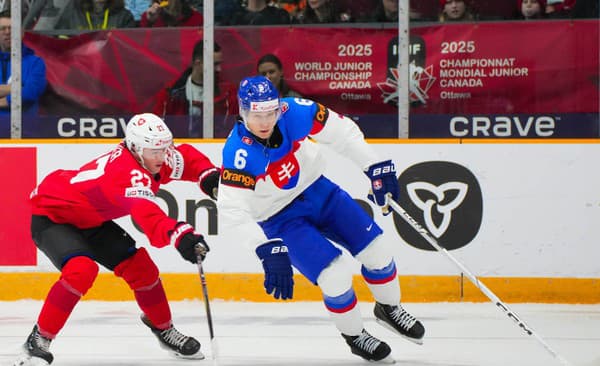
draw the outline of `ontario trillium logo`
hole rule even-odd
[[[436,186],[427,182],[418,181],[407,185],[408,194],[411,200],[418,208],[422,210],[422,218],[426,228],[438,239],[445,233],[449,226],[452,218],[452,213],[465,199],[468,189],[468,184],[460,182],[449,182]],[[419,194],[420,190],[429,194],[422,195],[427,198],[423,199]],[[435,221],[434,214],[441,215],[441,219]],[[451,199],[446,199],[448,195]]]
[[[466,245],[474,239],[478,232],[482,221],[483,209],[483,202],[481,188],[474,174],[465,167],[454,162],[438,161],[430,161],[414,165],[405,170],[399,177],[399,183],[401,190],[398,203],[417,221],[435,237],[439,240],[439,244],[448,250],[457,249]],[[427,241],[398,215],[394,213],[394,221],[397,231],[406,243],[417,248],[427,250],[435,250]]]

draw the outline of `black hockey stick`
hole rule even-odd
[[[528,335],[532,336],[553,356],[565,366],[571,366],[573,365],[561,356],[512,310],[503,302],[490,290],[482,283],[461,263],[456,259],[443,247],[435,239],[427,230],[414,219],[396,202],[389,196],[387,198],[387,204],[410,225],[430,244],[439,252],[447,256],[469,279],[480,290],[501,310],[511,319]]]
[[[206,313],[210,339],[211,341],[211,351],[212,355],[213,363],[216,366],[218,365],[218,347],[216,339],[214,333],[212,317],[212,313],[211,313],[205,274],[204,274],[202,258],[199,253],[197,256],[197,263],[203,294],[203,298],[205,306]]]

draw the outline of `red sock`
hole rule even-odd
[[[98,266],[92,259],[85,257],[74,257],[67,262],[63,267],[61,277],[51,288],[47,296],[38,318],[38,324],[41,334],[46,337],[52,339],[56,336],[63,327],[74,308],[80,299],[89,289],[92,285],[98,273]]]
[[[53,339],[63,327],[75,306],[78,302],[81,296],[68,289],[68,284],[63,280],[59,280],[53,285],[48,294],[38,318],[38,325],[43,336]]]
[[[134,292],[136,300],[140,308],[156,328],[161,329],[168,329],[172,324],[172,320],[170,308],[160,278],[154,284],[144,288],[135,290]]]
[[[122,277],[128,284],[133,291],[137,302],[140,308],[155,327],[159,329],[167,329],[172,325],[170,308],[161,282],[159,276],[159,271],[154,262],[153,262],[145,248],[138,248],[134,255],[125,260],[115,267],[114,272],[118,277]]]

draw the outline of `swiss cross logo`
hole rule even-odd
[[[146,122],[147,121],[143,118],[139,118],[141,119],[138,119],[137,124],[139,126],[141,126],[145,124]]]
[[[373,180],[372,185],[374,190],[378,190],[382,189],[382,180],[379,179],[374,181]]]
[[[243,137],[242,138],[242,143],[246,144],[247,145],[252,145],[253,141],[250,137],[246,136],[245,136]]]

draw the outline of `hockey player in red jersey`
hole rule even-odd
[[[173,326],[170,308],[159,275],[159,270],[144,247],[137,248],[134,239],[112,220],[129,215],[144,232],[152,246],[161,247],[172,244],[185,260],[196,263],[199,255],[202,260],[210,249],[202,237],[192,226],[168,217],[154,200],[160,185],[175,180],[197,182],[203,192],[215,200],[220,170],[203,154],[190,145],[173,145],[172,134],[163,120],[153,114],[147,113],[134,116],[127,124],[125,140],[114,149],[75,170],[57,170],[49,174],[31,194],[32,213],[31,234],[36,245],[61,272],[60,278],[50,289],[34,327],[24,345],[25,352],[15,365],[52,364],[53,356],[49,349],[50,344],[62,328],[79,300],[92,286],[99,270],[99,264],[112,271],[129,285],[142,312],[142,321],[157,337],[161,346],[179,358],[204,359],[198,340],[182,334]]]

